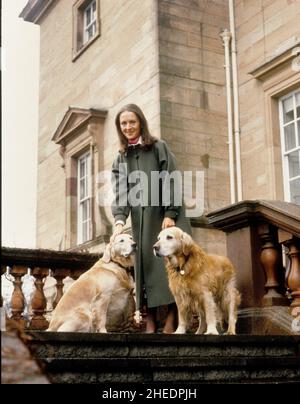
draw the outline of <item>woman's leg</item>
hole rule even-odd
[[[168,305],[168,310],[164,328],[163,329],[163,333],[165,333],[169,334],[174,333],[177,327],[178,319],[178,314],[177,307],[175,303],[173,303]]]
[[[146,333],[155,333],[156,331],[156,312],[157,308],[155,307],[153,308],[147,308],[146,328]]]

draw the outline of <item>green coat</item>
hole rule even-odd
[[[174,219],[178,227],[191,234],[190,222],[185,216],[184,207],[174,199],[174,194],[171,190],[168,206],[163,206],[162,197],[164,193],[164,187],[161,181],[152,185],[152,198],[156,199],[156,206],[151,206],[151,172],[156,171],[160,172],[165,171],[172,173],[176,168],[175,158],[164,141],[158,139],[149,151],[139,145],[135,146],[130,146],[125,154],[119,153],[113,165],[112,171],[115,196],[115,200],[112,206],[112,212],[115,220],[121,220],[125,223],[127,218],[131,213],[133,239],[138,243],[135,266],[135,274],[137,309],[140,309],[143,303],[143,297],[147,298],[147,307],[155,307],[169,304],[174,302],[174,298],[170,291],[163,259],[155,257],[153,253],[153,246],[161,229],[163,218],[168,217]],[[128,176],[137,170],[145,173],[149,184],[137,181],[131,184]],[[140,197],[138,206],[134,206],[135,202],[129,196],[133,194]],[[119,163],[127,164],[127,171],[123,170]],[[121,184],[125,185],[124,192],[118,192]],[[145,288],[146,296],[143,296],[143,284]]]

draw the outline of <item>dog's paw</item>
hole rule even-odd
[[[99,328],[101,329],[96,329],[96,332],[99,333],[107,333],[107,332],[106,328]]]
[[[185,334],[186,332],[185,328],[181,327],[178,327],[174,333],[172,334]]]
[[[218,330],[214,327],[208,327],[207,330],[204,335],[219,335],[219,334]]]

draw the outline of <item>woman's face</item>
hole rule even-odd
[[[141,127],[139,119],[135,113],[129,111],[125,111],[121,113],[120,118],[120,126],[121,130],[124,135],[128,140],[132,140],[140,136],[141,132],[140,134]]]

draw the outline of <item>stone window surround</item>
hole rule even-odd
[[[289,168],[288,160],[288,156],[292,152],[297,151],[299,154],[300,150],[299,143],[300,134],[299,132],[297,137],[298,126],[297,122],[300,122],[300,118],[298,117],[295,108],[296,108],[294,104],[293,109],[295,113],[294,119],[284,124],[283,117],[283,104],[284,100],[288,98],[293,97],[293,104],[295,99],[295,94],[300,94],[300,82],[299,87],[296,91],[289,93],[283,97],[281,97],[279,101],[280,103],[280,107],[281,123],[280,121],[281,129],[281,133],[282,155],[284,171],[285,175],[284,176],[284,182],[285,200],[290,202],[291,198],[291,193],[290,184],[291,174]],[[284,125],[289,126],[292,124],[295,128],[295,137],[297,145],[296,144],[292,151],[290,149],[286,151],[285,148],[285,144]],[[298,177],[297,181],[299,181],[299,175],[294,177],[294,180]]]
[[[285,95],[299,88],[300,80],[300,68],[295,68],[296,65],[299,65],[300,41],[257,68],[248,73],[261,82],[264,95],[264,111],[265,133],[266,157],[266,164],[270,167],[269,171],[273,194],[270,199],[279,200],[285,200],[284,191],[283,166],[281,144],[279,112],[279,99]]]
[[[89,151],[91,156],[91,182],[92,186],[91,193],[92,231],[92,240],[86,242],[90,245],[95,239],[98,244],[102,236],[96,232],[96,222],[99,222],[95,205],[95,173],[99,166],[99,145],[97,139],[99,139],[99,133],[103,132],[103,126],[107,111],[69,107],[69,108],[57,129],[52,139],[55,143],[60,145],[59,152],[62,158],[62,169],[63,167],[66,182],[65,195],[66,202],[65,213],[65,249],[70,250],[76,250],[83,247],[86,243],[78,245],[77,230],[77,168],[78,158]]]
[[[88,42],[84,43],[84,37],[83,39],[84,34],[83,30],[84,18],[84,11],[88,5],[92,0],[77,0],[73,6],[73,39],[72,58],[72,62],[75,62],[78,57],[100,36],[101,29],[100,14],[100,0],[96,0],[96,16],[97,14],[96,23],[96,29],[95,34]]]

